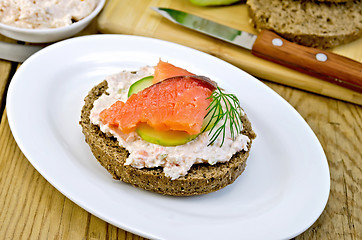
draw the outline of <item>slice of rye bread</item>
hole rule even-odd
[[[93,107],[93,102],[101,96],[107,89],[107,82],[104,81],[91,89],[85,99],[85,105],[82,107],[80,124],[86,141],[90,147],[93,154],[102,166],[112,175],[114,179],[129,183],[136,187],[167,195],[182,196],[186,196],[204,194],[218,190],[234,182],[239,175],[244,171],[246,164],[246,160],[249,155],[249,151],[241,151],[237,153],[227,163],[218,163],[212,166],[208,164],[197,164],[192,167],[187,175],[174,180],[172,180],[164,175],[161,168],[146,168],[140,169],[130,166],[124,165],[129,153],[125,148],[119,146],[118,142],[114,137],[110,137],[100,131],[99,127],[90,123],[90,112]],[[247,148],[250,150],[252,142],[256,135],[252,129],[251,124],[245,115],[242,119],[244,129],[242,133],[250,138],[250,142]]]
[[[331,48],[347,43],[362,37],[362,0],[349,1],[342,3],[294,0],[247,0],[247,4],[249,8],[249,13],[252,21],[257,30],[268,29],[277,33],[288,40],[307,46],[324,49]]]

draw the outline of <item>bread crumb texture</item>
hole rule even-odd
[[[362,36],[362,4],[361,0],[357,0],[344,2],[310,1],[291,0],[247,0],[250,16],[254,25],[259,31],[263,29],[272,30],[289,40],[307,46],[321,48],[331,48],[346,43],[350,42]]]

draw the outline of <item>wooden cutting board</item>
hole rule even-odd
[[[242,3],[229,6],[215,7],[201,7],[193,5],[187,0],[108,0],[107,4],[97,20],[99,29],[102,33],[112,33],[137,35],[151,37],[178,43],[210,54],[228,62],[259,78],[275,82],[322,95],[362,105],[362,94],[346,89],[330,83],[264,60],[258,58],[254,56],[248,51],[242,48],[185,28],[177,25],[163,18],[151,9],[152,6],[167,7],[181,10],[198,15],[229,26],[238,29],[253,33],[257,33],[251,24],[246,4]],[[362,39],[358,40],[331,50],[332,51],[348,57],[360,62],[362,62]]]

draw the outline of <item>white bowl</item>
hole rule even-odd
[[[41,29],[29,29],[16,27],[0,23],[0,34],[13,39],[27,42],[38,43],[55,42],[72,36],[76,34],[85,28],[97,15],[102,9],[105,3],[105,0],[100,0],[98,4],[91,14],[84,18],[68,26],[61,27],[57,28]]]

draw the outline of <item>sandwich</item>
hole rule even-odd
[[[132,185],[139,188],[166,195],[181,196],[199,195],[216,191],[234,182],[245,169],[252,143],[256,136],[250,122],[235,95],[225,92],[213,81],[206,77],[196,75],[176,66],[160,60],[156,66],[145,66],[134,72],[124,71],[108,77],[103,81],[92,88],[84,99],[85,103],[82,109],[80,123],[85,139],[98,162],[116,179]]]

